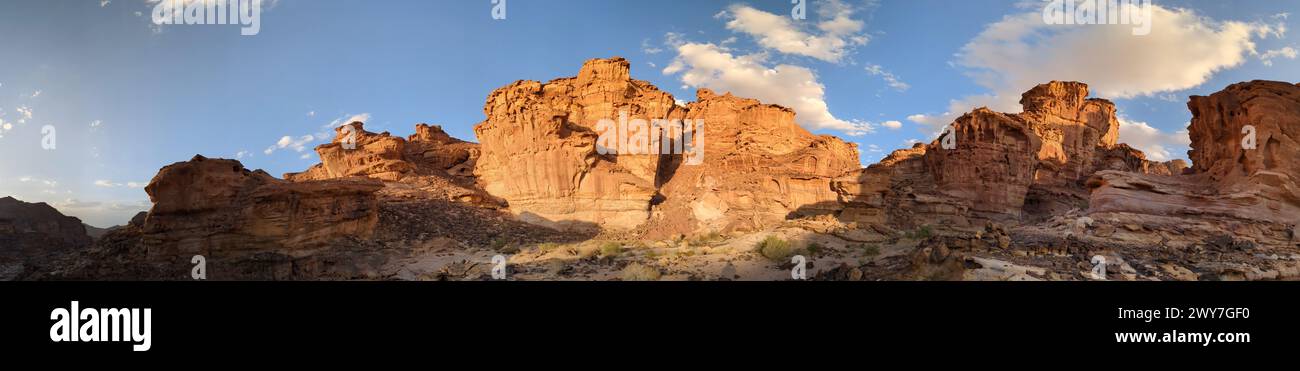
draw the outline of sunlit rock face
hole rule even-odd
[[[577,77],[556,79],[549,82],[520,81],[492,92],[484,109],[487,119],[475,128],[483,150],[476,171],[481,185],[490,193],[507,201],[511,211],[528,221],[559,226],[633,229],[645,226],[653,219],[655,233],[684,233],[699,230],[753,229],[782,220],[790,213],[819,208],[837,210],[837,194],[830,188],[830,180],[857,167],[857,149],[839,139],[811,134],[794,123],[794,112],[786,108],[701,89],[696,101],[684,105],[647,82],[631,79],[628,61],[616,58],[586,61]],[[600,120],[621,120],[625,114],[626,120],[696,120],[704,123],[693,138],[703,145],[702,163],[691,164],[680,154],[602,154],[597,148]]]
[[[151,260],[198,255],[223,258],[269,252],[293,254],[328,245],[338,239],[354,238],[365,239],[372,235],[378,221],[378,201],[374,193],[384,186],[378,181],[362,178],[336,180],[293,182],[277,179],[259,170],[250,171],[234,160],[212,159],[197,156],[192,160],[163,167],[145,189],[154,205],[144,221],[142,242]]]
[[[1093,177],[1092,210],[1096,212],[1128,212],[1158,215],[1206,216],[1294,224],[1300,221],[1300,190],[1295,179],[1300,172],[1300,97],[1300,86],[1282,82],[1254,81],[1234,85],[1207,97],[1194,95],[1188,105],[1194,115],[1189,128],[1192,150],[1188,153],[1193,162],[1190,176],[1167,179],[1120,172],[1102,172]]]
[[[1180,173],[1185,164],[1151,162],[1139,151],[1118,142],[1119,126],[1114,105],[1110,101],[1088,98],[1088,85],[1076,82],[1052,82],[1034,87],[1022,95],[1023,113],[1010,114],[979,108],[960,117],[933,143],[895,152],[881,162],[837,182],[837,188],[848,208],[844,214],[847,220],[908,226],[937,223],[967,225],[983,220],[1029,222],[1088,208],[1089,192],[1085,184],[1091,175],[1102,170],[1116,170],[1146,174],[1171,175]]]

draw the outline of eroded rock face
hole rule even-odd
[[[476,171],[481,184],[489,194],[503,198],[509,203],[511,211],[530,222],[560,226],[606,226],[614,228],[631,228],[641,224],[649,217],[649,203],[656,193],[656,179],[660,162],[658,156],[636,155],[602,155],[597,152],[596,141],[599,135],[594,128],[601,119],[618,120],[624,111],[628,120],[682,119],[686,111],[677,105],[673,97],[648,83],[630,78],[628,61],[621,59],[587,61],[576,77],[556,79],[549,82],[520,81],[495,91],[488,97],[484,110],[487,119],[474,128],[483,150]]]
[[[476,173],[487,192],[506,200],[514,213],[529,221],[545,224],[630,229],[645,225],[653,217],[656,230],[662,233],[751,228],[785,218],[787,214],[818,205],[835,211],[837,194],[830,189],[829,180],[857,166],[856,148],[835,138],[814,136],[794,123],[792,110],[747,99],[700,90],[697,101],[681,107],[670,95],[643,81],[631,79],[628,62],[621,58],[588,60],[576,77],[556,79],[549,82],[520,81],[491,93],[485,108],[486,120],[475,128],[483,149]],[[597,150],[597,123],[604,119],[618,121],[625,112],[628,120],[704,120],[704,159],[701,165],[686,165],[680,155],[601,155]]]
[[[322,162],[304,172],[285,174],[285,179],[292,181],[307,181],[343,178],[357,176],[368,177],[385,181],[397,181],[408,177],[436,175],[471,176],[478,154],[477,144],[462,141],[451,137],[439,127],[422,124],[417,125],[415,134],[406,139],[394,136],[386,132],[378,134],[366,131],[362,122],[353,122],[335,129],[337,135],[332,142],[315,148]]]
[[[1300,172],[1300,90],[1298,86],[1281,82],[1256,81],[1233,85],[1208,97],[1194,96],[1188,105],[1194,115],[1190,126],[1192,174],[1178,179],[1163,179],[1123,172],[1100,172],[1092,178],[1092,212],[1128,212],[1142,214],[1196,216],[1295,224],[1300,218],[1300,190],[1294,177]],[[1247,139],[1250,131],[1247,126],[1254,129],[1254,143]]]
[[[958,225],[971,225],[979,220],[1016,221],[1041,220],[1073,210],[1087,208],[1088,192],[1084,182],[1100,169],[1169,175],[1182,171],[1177,164],[1164,164],[1148,161],[1143,153],[1118,142],[1118,124],[1113,103],[1100,99],[1089,99],[1087,85],[1075,82],[1052,82],[1032,88],[1022,96],[1023,113],[1007,114],[980,108],[955,120],[949,132],[930,144],[896,152],[881,163],[839,180],[836,186],[847,206],[843,216],[846,220],[873,223],[886,223],[908,227],[920,224],[944,223]],[[945,141],[953,145],[951,149],[944,148]]]
[[[330,244],[337,239],[367,238],[374,232],[378,218],[378,201],[374,193],[383,187],[380,182],[361,178],[320,181],[292,182],[276,179],[261,171],[250,171],[234,160],[212,159],[196,156],[193,160],[164,167],[145,189],[154,204],[143,224],[143,244],[150,259],[201,254],[210,257],[227,257],[271,251],[291,254]]]
[[[698,91],[696,101],[687,105],[687,118],[702,120],[705,124],[704,162],[696,166],[681,164],[681,157],[674,157],[667,167],[661,169],[661,179],[666,179],[659,191],[665,201],[654,207],[653,231],[658,234],[691,233],[699,231],[752,231],[776,224],[791,217],[835,213],[843,208],[831,183],[835,178],[860,168],[857,147],[832,136],[812,134],[795,123],[794,111],[780,106],[763,104],[757,100],[740,98],[728,94],[718,95],[706,89]]]

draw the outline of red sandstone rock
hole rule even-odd
[[[1300,108],[1300,87],[1287,83],[1263,81],[1234,84],[1208,97],[1194,96],[1189,103],[1193,118],[1189,129],[1192,143],[1189,155],[1193,161],[1192,174],[1181,179],[1171,180],[1120,172],[1101,172],[1092,178],[1092,212],[1126,212],[1159,215],[1208,216],[1293,224],[1300,219],[1300,189],[1295,178],[1300,172]],[[1249,125],[1254,128],[1254,149],[1243,141],[1250,131],[1244,129]]]
[[[374,232],[378,218],[378,201],[374,193],[383,187],[379,182],[362,178],[321,181],[292,182],[276,179],[261,171],[249,171],[236,160],[210,159],[197,156],[191,160],[164,167],[145,189],[154,204],[143,225],[143,243],[152,259],[202,254],[209,257],[226,257],[269,251],[292,253],[327,245],[339,238],[367,238]]]
[[[708,230],[752,229],[784,219],[788,214],[814,208],[838,209],[836,194],[829,187],[830,180],[858,166],[856,148],[834,137],[813,135],[795,124],[793,110],[701,89],[695,102],[680,107],[672,96],[643,81],[631,79],[626,59],[595,59],[585,63],[577,77],[557,79],[547,83],[520,81],[491,93],[485,108],[486,120],[475,128],[483,148],[476,172],[487,192],[505,199],[513,212],[525,219],[543,224],[593,226],[617,229],[637,228],[654,219],[654,229],[662,233]],[[695,119],[704,121],[704,164],[686,165],[680,155],[600,154],[596,147],[598,123],[601,119],[618,120],[624,111],[628,120]]]

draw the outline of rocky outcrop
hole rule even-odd
[[[619,120],[622,113],[627,120],[682,119],[687,111],[677,105],[673,97],[644,81],[630,79],[628,61],[621,59],[587,61],[576,77],[556,79],[549,82],[520,81],[494,91],[488,98],[484,110],[487,119],[474,128],[482,147],[476,173],[486,191],[507,201],[512,212],[531,222],[556,225],[589,225],[593,223],[614,228],[632,228],[648,220],[651,200],[656,194],[660,160],[656,155],[601,155],[596,148],[596,123],[602,119]]]
[[[291,182],[277,179],[259,170],[250,171],[234,160],[212,159],[197,156],[191,160],[164,167],[145,189],[154,204],[143,224],[143,244],[150,259],[197,255],[229,257],[271,251],[293,254],[328,245],[336,240],[352,238],[367,239],[377,227],[379,206],[375,192],[383,187],[380,182],[362,178],[321,181]]]
[[[629,62],[621,58],[588,60],[576,77],[556,79],[549,82],[520,81],[491,93],[485,108],[486,120],[475,128],[483,149],[476,173],[487,192],[507,200],[511,211],[529,221],[554,225],[584,225],[625,230],[645,226],[650,219],[657,233],[742,229],[752,229],[784,219],[787,214],[820,207],[836,210],[836,194],[830,189],[830,180],[857,166],[856,148],[838,139],[811,134],[794,123],[793,110],[701,89],[695,102],[679,106],[673,97],[646,82],[630,78]],[[703,120],[703,163],[690,165],[680,154],[602,154],[597,145],[601,120],[636,122],[656,120]]]
[[[332,142],[315,148],[322,162],[301,173],[284,174],[285,179],[296,182],[303,181],[334,179],[358,176],[368,177],[385,181],[398,181],[408,177],[419,176],[444,175],[467,177],[471,176],[478,156],[478,145],[453,138],[444,132],[439,126],[417,125],[415,134],[406,139],[393,136],[387,132],[376,134],[365,130],[363,122],[353,122],[335,129],[336,135]]]
[[[830,183],[839,176],[860,168],[857,147],[830,135],[814,135],[795,123],[795,113],[790,109],[728,94],[718,95],[706,89],[697,92],[696,101],[687,105],[687,118],[704,121],[704,161],[698,165],[680,165],[674,162],[670,172],[661,172],[666,180],[660,190],[665,200],[655,207],[654,226],[662,233],[690,233],[703,230],[728,232],[761,230],[792,217],[838,212],[842,207]],[[673,227],[678,222],[685,227]]]
[[[1169,179],[1124,172],[1108,171],[1095,174],[1089,183],[1093,188],[1091,210],[1095,213],[1131,213],[1155,215],[1188,216],[1270,222],[1294,225],[1300,218],[1300,188],[1295,177],[1300,173],[1300,108],[1300,86],[1279,82],[1256,81],[1233,85],[1208,97],[1194,96],[1189,103],[1193,116],[1189,129],[1192,149],[1189,154],[1193,162],[1190,175]]]
[[[979,220],[1013,221],[1017,222],[1041,220],[1076,209],[1086,209],[1089,195],[1085,183],[1096,171],[1113,170],[1169,175],[1182,171],[1178,165],[1151,162],[1139,151],[1118,143],[1118,122],[1114,105],[1103,99],[1089,99],[1087,85],[1075,82],[1053,82],[1032,88],[1022,96],[1023,113],[1007,114],[980,108],[955,120],[950,129],[932,143],[896,152],[880,163],[838,180],[836,187],[847,207],[841,216],[848,221],[891,224],[908,227],[920,224],[943,223],[959,225],[978,225]],[[953,146],[945,149],[944,142]]]
[[[44,264],[62,255],[88,248],[93,242],[85,227],[78,218],[66,216],[46,203],[28,203],[17,200],[12,197],[0,198],[0,280],[8,280],[25,271],[27,267]]]

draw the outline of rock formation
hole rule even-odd
[[[486,191],[507,201],[511,211],[529,221],[554,225],[589,223],[612,229],[630,229],[645,226],[653,217],[655,233],[686,233],[701,230],[753,230],[783,219],[790,213],[820,206],[835,210],[836,195],[830,188],[830,180],[858,166],[856,148],[834,137],[813,135],[795,124],[793,110],[701,89],[695,102],[679,106],[673,97],[648,83],[630,78],[629,62],[621,58],[588,60],[576,77],[556,79],[549,82],[520,81],[491,93],[485,108],[486,120],[475,128],[483,147],[476,172]],[[627,120],[703,120],[703,165],[688,165],[680,155],[602,154],[597,150],[598,124],[601,120],[622,120],[621,115]]]
[[[435,175],[471,176],[478,154],[478,145],[452,138],[439,127],[422,124],[417,125],[415,134],[406,139],[393,136],[386,132],[378,134],[366,131],[362,122],[353,122],[335,129],[337,135],[332,142],[315,148],[322,162],[304,172],[285,174],[285,179],[292,181],[324,180],[358,176],[368,177],[385,181],[397,181],[407,177]]]
[[[510,274],[531,279],[589,278],[616,279],[631,266],[673,279],[788,279],[787,255],[754,253],[754,246],[775,238],[790,252],[807,256],[814,279],[849,280],[906,279],[1047,280],[1092,279],[1093,257],[1105,256],[1111,279],[1207,280],[1300,278],[1300,185],[1300,85],[1259,81],[1234,85],[1208,97],[1191,97],[1191,167],[1185,161],[1155,162],[1120,141],[1115,105],[1090,97],[1084,83],[1052,82],[1035,87],[1022,95],[1023,113],[1008,114],[980,108],[961,116],[934,142],[896,151],[878,163],[861,169],[855,145],[800,128],[791,109],[701,88],[689,104],[631,76],[628,61],[616,58],[588,60],[576,76],[547,82],[519,81],[491,93],[475,131],[481,144],[454,139],[439,127],[420,124],[408,138],[366,131],[359,121],[339,127],[333,142],[316,147],[322,163],[280,180],[231,160],[197,158],[164,167],[145,189],[154,204],[151,210],[92,242],[81,223],[46,206],[0,198],[0,279],[188,279],[192,255],[205,255],[213,279],[487,279],[486,262],[499,253],[510,255]],[[698,152],[628,153],[627,149],[685,142],[679,135],[610,141],[610,121],[626,136],[664,127],[691,132]]]
[[[84,226],[78,218],[66,216],[46,203],[26,203],[10,197],[0,198],[0,280],[8,280],[21,273],[30,266],[43,264],[61,255],[88,248],[93,243]]]
[[[378,221],[378,202],[375,192],[383,187],[381,182],[360,178],[319,181],[291,182],[277,179],[264,172],[247,170],[236,160],[208,159],[197,155],[193,160],[164,167],[145,189],[154,204],[143,224],[143,244],[150,258],[184,256],[200,254],[210,257],[269,251],[290,252],[306,250],[327,245],[338,239],[371,237]]]
[[[1300,171],[1300,86],[1279,82],[1256,81],[1233,85],[1208,97],[1193,96],[1188,105],[1194,115],[1189,128],[1192,148],[1189,154],[1193,162],[1190,176],[1163,178],[1116,171],[1107,171],[1096,174],[1089,183],[1093,188],[1091,207],[1092,212],[1126,212],[1155,215],[1208,217],[1295,224],[1300,220],[1300,189],[1295,178]]]
[[[1089,195],[1085,183],[1093,173],[1102,170],[1115,170],[1166,175],[1181,171],[1177,164],[1151,162],[1140,152],[1117,142],[1119,126],[1113,103],[1100,99],[1088,99],[1087,85],[1075,82],[1053,82],[1032,88],[1022,96],[1023,113],[1005,114],[981,108],[958,118],[944,135],[930,144],[896,152],[880,163],[839,180],[836,187],[848,207],[843,213],[845,220],[874,223],[885,223],[909,227],[920,224],[951,223],[958,225],[978,225],[979,220],[1016,221],[1041,220],[1076,209],[1086,209]],[[944,149],[945,142],[953,145],[951,149]]]

